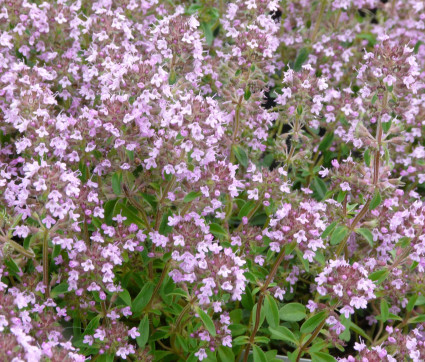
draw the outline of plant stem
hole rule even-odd
[[[326,321],[326,319],[324,319],[314,331],[311,337],[301,346],[296,359],[296,362],[299,362],[302,354],[303,352],[308,346],[316,337],[317,336],[324,325]]]
[[[382,125],[381,120],[379,117],[376,135],[376,139],[378,146],[377,150],[375,152],[374,162],[373,179],[373,183],[372,183],[374,191],[378,189],[377,185],[379,180],[380,155],[382,136]],[[336,255],[339,256],[344,249],[346,245],[348,239],[363,216],[367,213],[369,206],[371,202],[371,197],[369,197],[367,201],[363,207],[354,219],[349,228],[349,232],[342,242],[340,244],[336,252]],[[388,96],[387,90],[384,95],[383,102],[383,109],[385,109],[387,104]]]
[[[192,306],[192,302],[188,302],[190,303],[187,303],[180,313],[176,321],[176,323],[173,329],[173,331],[171,339],[171,346],[174,348],[175,341],[177,333],[179,333],[182,321],[187,312],[189,311]]]
[[[149,301],[146,307],[145,306],[145,310],[149,310],[155,298],[158,293],[161,286],[168,272],[170,264],[167,262],[163,269],[159,280],[155,287],[155,288]]]
[[[327,0],[322,0],[321,3],[321,5],[318,16],[315,26],[314,30],[311,37],[311,43],[314,43],[316,37],[320,27],[324,13],[326,8],[327,2]]]
[[[105,301],[102,300],[101,302],[101,306],[103,315],[103,320],[102,325],[105,326],[106,324],[107,314],[107,310]]]
[[[337,14],[336,12],[336,17],[334,25],[334,28],[336,28],[338,24],[341,13],[341,9],[338,9]]]
[[[240,114],[243,97],[242,94],[239,98],[236,108],[235,115],[235,120],[233,126],[233,131],[231,148],[230,157],[230,162],[234,163],[235,159],[235,156],[233,151],[233,147],[238,137],[240,122]]]
[[[183,308],[176,321],[175,330],[177,332],[179,332],[180,326],[181,323],[185,315],[191,307],[192,305],[192,303],[187,303],[184,308]]]
[[[13,240],[0,235],[0,241],[1,241],[6,244],[10,245],[14,249],[24,256],[28,258],[34,258],[35,256],[35,254],[32,249],[27,250],[22,246]]]
[[[44,232],[43,243],[43,282],[45,286],[46,290],[46,298],[50,298],[49,277],[49,267],[48,263],[49,261],[48,240],[48,232],[47,228]]]
[[[162,202],[163,202],[174,184],[174,183],[176,180],[175,174],[174,176],[173,174],[171,178],[169,181],[166,186],[164,191],[158,203],[158,210],[156,215],[155,224],[155,230],[159,231],[158,230],[159,226],[159,221],[162,215],[159,209],[161,208],[161,206]]]
[[[142,205],[137,202],[130,194],[128,189],[126,185],[124,183],[123,188],[123,190],[125,195],[130,203],[132,205],[141,213],[142,217],[148,231],[151,231],[151,227],[146,213]]]
[[[265,294],[265,292],[276,274],[279,266],[283,260],[285,255],[285,250],[282,246],[282,249],[279,254],[273,265],[272,269],[260,291],[260,295],[259,299],[257,303],[255,324],[250,336],[249,342],[246,347],[243,362],[247,362],[251,346],[254,342],[255,337],[257,332],[258,332],[262,307]]]
[[[354,219],[349,228],[349,232],[347,235],[339,245],[336,251],[336,256],[340,255],[344,249],[349,237],[350,237],[356,226],[360,221],[363,216],[367,213],[369,205],[371,201],[370,197],[368,199],[364,206],[363,207]]]
[[[258,200],[254,208],[249,212],[247,216],[248,220],[255,214],[258,209],[262,204],[263,200],[263,195],[261,195]],[[237,232],[241,230],[243,226],[243,225],[242,221],[235,230],[234,232]]]

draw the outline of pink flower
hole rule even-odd
[[[104,330],[100,328],[99,328],[95,330],[94,338],[96,338],[102,341],[105,339],[106,334]]]
[[[206,358],[208,357],[206,352],[204,348],[202,348],[198,350],[199,351],[194,354],[200,361],[201,361]]]
[[[137,328],[135,327],[131,328],[128,332],[128,335],[132,338],[134,339],[140,336],[140,333],[139,333]]]
[[[351,190],[350,186],[348,182],[344,182],[340,184],[340,186],[343,192],[344,191],[349,191]]]

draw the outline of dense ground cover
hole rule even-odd
[[[278,352],[297,362],[304,356],[316,361],[425,361],[425,159],[424,125],[425,113],[425,6],[423,1],[409,0],[248,0],[183,2],[168,0],[0,0],[0,361],[8,361],[214,361],[273,361]]]

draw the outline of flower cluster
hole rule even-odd
[[[286,0],[178,1],[156,0],[0,0],[0,361],[40,361],[129,360],[145,361],[248,360],[251,350],[255,360],[272,361],[279,351],[295,362],[308,355],[312,360],[373,361],[424,361],[425,275],[425,132],[425,7],[421,0]]]

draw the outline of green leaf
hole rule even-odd
[[[214,38],[211,25],[210,24],[205,22],[201,22],[201,24],[200,24],[205,36],[206,41],[209,47],[210,46],[211,46],[213,42]]]
[[[267,295],[264,302],[265,313],[268,324],[272,327],[275,327],[279,325],[279,312],[277,304],[275,300],[272,296],[268,295]]]
[[[301,48],[298,53],[297,57],[294,64],[294,70],[298,72],[299,71],[300,71],[302,66],[304,63],[308,58],[309,54],[309,50],[306,48]]]
[[[332,132],[328,133],[326,133],[319,145],[319,150],[323,152],[327,150],[331,145],[334,137],[334,133]]]
[[[146,193],[140,193],[140,194],[146,202],[150,204],[155,211],[158,203],[158,202],[155,195],[153,195]]]
[[[140,334],[140,336],[136,337],[136,341],[139,347],[139,348],[143,348],[147,342],[148,341],[149,333],[149,320],[147,315],[146,314],[142,320],[141,320],[139,324],[138,331]]]
[[[121,194],[122,188],[121,189],[122,177],[122,173],[120,172],[115,172],[112,176],[112,187],[113,191],[117,196]]]
[[[332,223],[327,227],[326,228],[323,232],[321,236],[322,239],[326,238],[335,228],[337,224],[336,220],[335,222]]]
[[[359,34],[355,37],[358,39],[363,39],[368,41],[370,46],[373,47],[377,42],[375,34],[369,33],[364,32]]]
[[[420,323],[425,322],[425,314],[424,314],[417,316],[409,319],[408,322],[409,324]]]
[[[103,362],[113,362],[114,360],[114,354],[108,353],[109,354],[105,354],[99,355],[96,361]]]
[[[309,352],[318,352],[327,347],[327,342],[322,340],[320,340],[317,342],[312,344],[310,348],[309,347]]]
[[[298,115],[302,115],[303,111],[303,109],[302,105],[298,105],[297,108],[297,113]]]
[[[235,361],[235,357],[231,348],[224,346],[220,346],[218,349],[218,353],[219,361],[222,362],[233,362]]]
[[[58,296],[59,295],[63,294],[68,293],[68,283],[64,282],[63,282],[53,288],[50,293],[52,298],[54,298]]]
[[[337,201],[338,203],[342,203],[344,200],[347,194],[347,191],[344,191],[340,190],[337,196]]]
[[[153,293],[154,287],[153,283],[149,282],[143,286],[143,287],[132,303],[132,312],[137,316],[141,313],[143,309],[148,303]]]
[[[418,54],[419,48],[423,43],[423,42],[419,40],[419,42],[418,40],[414,47],[414,53],[417,54]]]
[[[73,328],[72,326],[74,338],[77,339],[81,336],[81,321],[79,313],[79,311],[77,312],[75,312],[73,316]]]
[[[253,352],[254,362],[267,362],[267,358],[265,354],[259,346],[253,345]]]
[[[12,258],[8,258],[4,260],[4,263],[8,268],[11,273],[17,276],[19,275],[21,271],[17,264],[15,262]]]
[[[264,226],[267,219],[267,215],[266,213],[262,213],[253,217],[250,221],[250,225],[256,226],[260,226],[262,227]]]
[[[188,15],[192,15],[198,12],[198,10],[202,9],[202,5],[200,4],[193,4],[191,5],[190,5],[186,11],[186,12]]]
[[[101,315],[97,315],[97,316],[93,318],[87,326],[84,331],[83,336],[88,335],[93,335],[95,330],[99,325],[100,319],[101,319]]]
[[[202,195],[202,193],[198,191],[199,192],[193,191],[189,193],[184,197],[183,202],[188,203],[192,201]]]
[[[338,226],[334,231],[332,234],[330,241],[331,246],[332,245],[336,245],[340,243],[348,234],[349,233],[349,229],[345,226]]]
[[[304,258],[303,253],[299,250],[301,249],[296,248],[295,250],[298,258],[299,260],[302,264],[304,269],[308,272],[309,272],[309,262],[308,260]]]
[[[314,315],[305,321],[301,327],[300,331],[304,334],[308,334],[311,333],[326,319],[327,315],[324,310],[318,313],[319,314]]]
[[[115,200],[110,200],[105,203],[104,210],[104,217],[106,224],[110,225],[112,222],[112,218],[114,215],[114,210],[116,205],[118,201],[118,199],[113,199]]]
[[[389,120],[391,121],[385,122],[382,123],[382,128],[385,133],[387,133],[391,127],[392,123],[392,119]]]
[[[404,320],[400,317],[392,313],[389,313],[388,320],[394,320],[401,321]]]
[[[315,177],[313,180],[313,184],[312,187],[314,192],[315,190],[315,198],[319,201],[323,200],[327,192],[327,187],[325,182],[319,177]]]
[[[130,292],[129,294],[128,290],[124,289],[123,291],[119,293],[119,296],[120,298],[126,305],[131,307],[132,304],[131,299]]]
[[[251,97],[251,92],[249,87],[248,85],[245,89],[244,94],[244,98],[246,101],[250,99],[249,98]]]
[[[218,224],[214,223],[211,223],[210,225],[209,223],[210,231],[214,236],[218,237],[222,236],[227,237],[228,235],[226,231],[223,227]]]
[[[233,339],[232,344],[233,346],[244,345],[248,343],[249,339],[249,337],[245,335],[241,335],[243,336],[239,336]]]
[[[299,303],[289,303],[284,306],[280,309],[279,314],[280,319],[287,321],[294,322],[296,322],[302,320],[306,317],[306,310],[305,306]]]
[[[177,334],[176,337],[176,344],[180,345],[184,352],[185,351],[187,353],[189,349],[188,343],[187,339],[183,338],[182,336]]]
[[[168,351],[158,350],[154,352],[154,361],[160,361],[164,359],[167,356],[171,354],[172,353]],[[187,362],[189,362],[191,357],[193,361],[197,361],[197,357],[192,354],[188,359]]]
[[[371,247],[374,247],[373,241],[373,237],[372,233],[369,229],[363,228],[359,228],[355,230],[356,233],[361,235],[362,236],[367,240]]]
[[[137,214],[137,210],[132,207],[131,205],[127,205],[121,202],[117,203],[114,209],[114,214],[121,214],[121,215],[126,217],[127,218],[124,223],[133,223],[137,225],[141,225],[140,224],[144,225],[144,222],[139,218]]]
[[[323,352],[311,352],[312,362],[336,362],[336,359],[327,353]]]
[[[381,314],[382,322],[386,322],[388,320],[389,316],[389,307],[387,302],[385,299],[381,299],[380,307],[381,311]]]
[[[232,336],[240,336],[240,335],[245,333],[246,332],[248,328],[242,324],[231,324],[229,327],[229,328],[232,332]]]
[[[326,260],[324,255],[323,252],[322,252],[318,250],[315,255],[314,257],[323,267],[326,263]]]
[[[163,216],[161,222],[159,229],[160,230],[158,230],[161,235],[167,235],[172,231],[172,227],[168,225],[168,220],[170,215],[171,216],[173,214],[171,210],[168,210]]]
[[[425,305],[425,296],[421,295],[419,295],[416,302],[415,301],[415,306]]]
[[[249,167],[248,166],[248,162],[249,162],[247,154],[245,150],[239,145],[233,145],[233,151],[239,163],[245,168]]]
[[[176,72],[174,69],[172,69],[169,75],[169,77],[168,81],[169,85],[173,85],[175,84],[177,79]]]
[[[269,327],[269,330],[271,334],[271,338],[292,343],[297,344],[297,340],[295,336],[287,327],[283,326],[278,326],[276,327]]]
[[[240,210],[238,216],[240,218],[241,218],[248,215],[255,206],[255,202],[252,200],[250,200],[246,202]]]
[[[373,281],[376,281],[378,285],[379,284],[383,282],[385,280],[389,273],[388,270],[384,269],[383,269],[376,271],[369,274],[369,279]]]
[[[373,342],[372,341],[369,335],[360,327],[351,321],[350,323],[350,327],[349,328],[367,340],[371,342]]]
[[[350,328],[351,320],[344,317],[346,316],[342,315],[340,316],[340,320],[345,329],[339,336],[340,339],[346,342],[350,341],[351,337],[351,333]],[[320,351],[315,351],[318,352]]]
[[[376,191],[373,198],[372,198],[371,202],[369,206],[369,210],[372,210],[379,206],[382,200],[381,196],[379,191]]]
[[[216,331],[215,326],[212,320],[207,313],[205,313],[202,309],[198,308],[197,311],[198,314],[208,332],[209,332],[211,336],[215,337],[216,335]]]
[[[409,300],[407,305],[406,308],[407,311],[410,312],[412,311],[415,305],[418,298],[418,295],[416,294],[414,294]]]
[[[267,344],[270,342],[270,338],[268,338],[264,336],[257,336],[254,338],[254,342],[256,343],[260,343]]]
[[[370,167],[371,158],[370,153],[370,151],[371,150],[367,149],[364,154],[364,160],[367,166]]]

